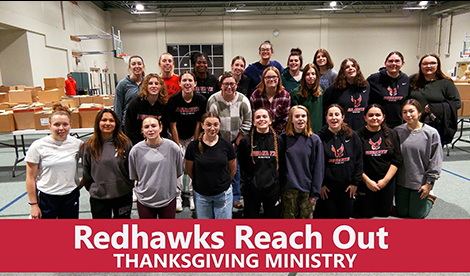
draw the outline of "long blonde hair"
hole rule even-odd
[[[296,105],[290,108],[288,120],[286,127],[286,135],[289,136],[294,136],[295,134],[293,124],[293,114],[295,110],[300,109],[306,112],[307,121],[305,126],[303,130],[302,131],[302,135],[307,136],[307,137],[312,135],[313,131],[311,126],[309,112],[307,108],[301,105]]]

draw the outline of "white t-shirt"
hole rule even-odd
[[[69,194],[79,185],[78,169],[79,149],[83,141],[69,135],[65,141],[56,141],[49,135],[33,142],[29,148],[25,157],[25,161],[30,163],[39,164],[36,182],[37,189],[42,192],[52,195],[64,195]]]

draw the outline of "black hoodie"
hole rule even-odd
[[[345,191],[350,184],[357,186],[362,181],[363,165],[363,157],[362,142],[356,132],[352,130],[352,137],[347,137],[341,129],[337,134],[335,134],[329,130],[327,124],[319,131],[318,135],[322,141],[325,155],[325,172],[323,186],[327,186],[330,190],[341,191]]]
[[[377,103],[384,107],[386,116],[385,120],[390,129],[402,124],[401,107],[403,103],[409,96],[410,84],[409,78],[407,75],[400,71],[397,78],[393,78],[388,75],[385,67],[381,67],[378,72],[371,75],[367,78],[370,88],[369,104]]]

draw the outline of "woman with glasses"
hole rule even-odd
[[[400,70],[405,63],[404,57],[399,51],[392,51],[387,56],[384,63],[384,67],[380,68],[378,72],[370,75],[367,79],[370,86],[370,93],[369,104],[379,104],[384,108],[386,116],[386,122],[390,129],[402,124],[401,107],[404,101],[408,98],[410,86],[409,81],[409,77]]]
[[[226,140],[231,142],[234,149],[236,152],[241,139],[251,130],[252,112],[250,102],[246,96],[237,92],[237,83],[232,72],[227,72],[220,78],[221,90],[210,97],[207,103],[207,111],[218,114],[221,122],[220,125],[220,136]],[[241,200],[240,178],[239,167],[237,163],[237,172],[232,182],[233,190],[233,204],[235,208],[240,208],[243,206]]]
[[[192,178],[194,196],[196,208],[196,217],[199,219],[232,219],[232,204],[233,199],[231,183],[237,169],[235,152],[231,143],[218,135],[221,125],[221,121],[218,115],[212,112],[206,112],[202,117],[202,127],[203,131],[197,140],[192,141],[187,148],[185,155],[185,170],[188,176]]]
[[[260,60],[249,65],[246,69],[244,73],[251,79],[250,85],[250,89],[249,93],[246,97],[250,98],[251,94],[256,90],[262,81],[261,77],[265,69],[269,67],[273,67],[278,68],[279,72],[283,72],[284,70],[283,66],[279,62],[275,60],[270,60],[274,53],[274,49],[272,44],[268,39],[259,46],[259,50]]]
[[[133,195],[132,191],[134,184],[129,177],[129,153],[132,147],[130,139],[121,131],[119,118],[115,112],[109,109],[103,109],[96,115],[94,126],[94,133],[81,147],[83,174],[81,183],[90,194],[90,206],[93,219],[115,218],[119,219],[131,217],[131,213],[133,201]]]
[[[289,114],[291,103],[291,98],[288,92],[283,87],[279,70],[272,66],[265,69],[262,75],[259,87],[253,93],[250,98],[251,107],[253,111],[259,108],[264,108],[270,112],[272,119],[272,125],[277,134],[282,134],[285,130]]]
[[[419,63],[419,73],[415,74],[410,77],[411,85],[410,97],[416,99],[424,109],[420,122],[424,122],[438,129],[441,137],[441,141],[443,145],[451,143],[457,127],[457,110],[461,108],[461,99],[457,88],[450,77],[447,76],[442,72],[440,59],[437,54],[430,53],[423,56]],[[453,119],[447,122],[447,118]]]

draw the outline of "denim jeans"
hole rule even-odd
[[[196,210],[196,218],[201,219],[232,219],[232,210],[233,200],[232,187],[229,187],[227,190],[219,194],[212,196],[208,196],[202,195],[193,190],[194,197]]]
[[[237,158],[237,169],[236,174],[235,174],[233,179],[232,180],[231,185],[233,189],[233,202],[237,202],[240,201],[241,197],[240,177],[240,167]]]

